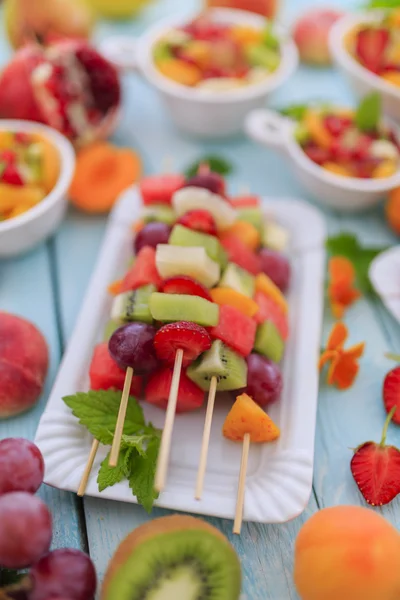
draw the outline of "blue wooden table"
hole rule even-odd
[[[314,486],[308,507],[302,515],[292,522],[278,526],[245,524],[241,537],[232,537],[232,522],[218,519],[208,519],[230,538],[242,560],[244,580],[244,597],[250,600],[293,600],[297,598],[292,579],[293,547],[299,528],[314,512],[324,507],[340,504],[364,504],[350,474],[351,448],[370,439],[379,440],[385,414],[381,399],[381,386],[384,375],[391,365],[384,356],[385,351],[400,351],[400,329],[378,301],[363,299],[351,308],[346,317],[352,342],[367,341],[367,347],[357,384],[349,391],[340,393],[321,384],[316,437]],[[38,406],[26,415],[0,423],[0,437],[24,436],[32,439],[83,298],[105,228],[106,218],[87,217],[71,209],[60,231],[51,239],[27,255],[0,263],[0,309],[19,314],[33,321],[45,334],[51,349],[51,367],[44,396]],[[249,185],[255,193],[278,196],[304,196],[284,159],[271,152],[261,150],[243,137],[228,143],[198,143],[179,134],[168,120],[156,94],[137,76],[130,76],[124,82],[124,116],[114,142],[136,148],[143,157],[147,172],[158,172],[165,155],[173,155],[177,170],[207,152],[223,154],[236,165],[231,186]],[[54,547],[71,546],[90,552],[101,578],[109,560],[122,536],[151,517],[139,506],[88,498],[81,501],[75,495],[43,487],[41,494],[50,506],[54,517]],[[276,106],[296,101],[325,98],[340,102],[353,102],[352,95],[339,75],[330,70],[319,71],[302,68],[273,100]],[[346,230],[356,232],[363,241],[375,244],[392,244],[396,242],[384,222],[382,211],[378,209],[357,217],[325,212],[330,233]],[[107,23],[100,24],[95,35],[98,40],[115,33],[141,33],[149,23],[176,10],[191,12],[199,3],[194,0],[158,0],[135,22],[115,25]],[[304,0],[287,0],[283,19],[288,23],[300,12],[318,1]],[[400,529],[400,499],[380,512]],[[400,430],[392,425],[389,430],[388,442],[400,445]],[[6,62],[9,52],[4,35],[0,39],[0,62]],[[324,325],[324,337],[330,329],[332,320],[327,308]],[[336,0],[335,5],[349,8],[350,0]],[[169,511],[155,509],[152,516],[164,515]]]

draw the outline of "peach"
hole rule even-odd
[[[313,9],[304,14],[297,22],[294,27],[293,34],[294,40],[298,47],[302,62],[319,66],[325,66],[331,64],[331,59],[328,41],[330,30],[332,26],[343,14],[336,10],[326,9]]]
[[[400,596],[400,534],[393,526],[377,513],[368,508],[353,506],[339,506],[319,511],[308,520],[299,532],[295,546],[294,578],[297,590],[302,600],[398,600]]]
[[[259,14],[271,19],[275,17],[279,7],[279,0],[208,0],[206,4],[210,7],[223,7],[242,10],[245,10]]]
[[[27,410],[35,404],[41,395],[47,372],[49,359],[48,354],[48,349],[45,339],[38,329],[30,322],[17,316],[4,312],[0,312],[0,419],[11,417]]]
[[[385,207],[385,212],[387,223],[396,234],[400,236],[400,188],[396,188],[390,192],[388,200]]]

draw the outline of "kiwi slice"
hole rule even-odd
[[[266,321],[258,327],[254,347],[255,351],[265,356],[274,362],[279,363],[282,359],[284,352],[285,344],[278,330],[272,321]]]
[[[235,264],[233,263],[228,263],[228,265],[224,272],[219,284],[220,287],[227,287],[235,290],[240,293],[252,298],[255,290],[255,278],[249,273]]]
[[[211,525],[196,518],[188,516],[172,515],[147,522],[135,530],[122,542],[107,569],[101,593],[101,600],[239,600],[241,587],[241,569],[239,560],[233,548],[223,534]]]
[[[278,67],[280,63],[280,58],[279,54],[276,50],[269,48],[265,45],[251,44],[246,48],[246,54],[247,58],[252,66],[262,67],[269,71],[275,71]]]
[[[154,222],[161,222],[167,225],[173,225],[176,220],[176,216],[174,210],[170,207],[166,205],[158,205],[154,205],[145,207],[142,211],[141,217],[145,223]]]
[[[125,322],[136,321],[151,323],[153,319],[150,311],[149,304],[150,297],[157,288],[153,285],[148,285],[137,289],[138,290],[123,293],[116,296],[113,303],[111,315],[113,321],[121,321]]]
[[[210,258],[219,264],[221,268],[225,268],[228,262],[227,255],[225,251],[217,238],[211,235],[192,230],[182,225],[179,224],[174,226],[174,227],[169,238],[169,244],[177,246],[190,247],[200,246],[204,248]]]
[[[149,304],[152,316],[157,321],[165,322],[186,321],[193,322],[206,327],[212,327],[217,325],[219,320],[219,306],[203,298],[196,296],[181,294],[152,293]]]
[[[221,342],[219,339],[213,342],[211,348],[200,356],[187,370],[187,374],[199,387],[205,391],[209,389],[211,379],[214,375],[217,379],[217,391],[225,391],[236,390],[247,386],[247,365],[245,360],[240,356]]]

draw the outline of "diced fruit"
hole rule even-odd
[[[255,290],[255,277],[246,271],[247,270],[242,269],[237,265],[233,263],[229,263],[223,274],[223,275],[220,281],[220,286],[230,288],[235,290],[242,294],[252,298]]]
[[[137,321],[149,323],[152,323],[152,316],[149,307],[150,296],[156,291],[156,287],[153,285],[148,285],[132,291],[123,293],[116,296],[113,302],[111,313],[111,319],[115,321],[129,322],[130,321]]]
[[[230,202],[232,206],[238,209],[253,208],[260,208],[260,198],[257,196],[248,196],[242,196],[234,197],[230,198]]]
[[[219,241],[215,236],[190,229],[179,224],[176,224],[172,230],[169,240],[169,244],[173,246],[192,247],[200,246],[204,248],[211,259],[220,265],[221,269],[225,267],[227,263],[227,259],[226,254]]]
[[[327,171],[336,175],[338,175],[344,177],[350,177],[354,176],[350,168],[344,165],[330,161],[328,161],[322,165],[322,168]]]
[[[267,296],[281,308],[284,314],[288,314],[288,305],[286,300],[284,296],[278,287],[265,273],[260,273],[262,274],[257,275],[255,282],[257,292],[260,292]]]
[[[395,424],[400,425],[400,367],[398,366],[387,373],[383,385],[383,400],[386,412],[390,413],[395,406],[396,410],[393,415],[392,419]]]
[[[213,193],[221,196],[225,196],[225,182],[222,176],[209,170],[207,164],[204,170],[201,165],[198,173],[192,177],[186,180],[184,187],[198,187],[206,189]]]
[[[388,30],[384,28],[371,27],[369,28],[365,28],[358,32],[356,40],[356,54],[361,63],[368,69],[374,73],[378,73],[383,64],[385,51],[390,41],[390,35]]]
[[[40,203],[45,198],[46,194],[43,188],[35,185],[16,186],[4,183],[0,183],[0,213],[10,211],[19,205],[23,204],[32,207]]]
[[[282,252],[286,250],[288,246],[289,240],[289,232],[284,228],[278,224],[273,222],[268,221],[264,226],[262,237],[262,241],[263,245],[270,249],[278,252]]]
[[[219,305],[225,305],[232,306],[236,308],[245,315],[252,318],[259,310],[258,306],[254,300],[230,288],[219,287],[211,290],[211,295],[212,301]]]
[[[400,87],[400,72],[398,71],[388,71],[390,72],[383,73],[382,78],[386,81],[393,84],[398,87]]]
[[[133,265],[124,278],[121,285],[121,292],[133,290],[149,285],[153,285],[158,289],[162,281],[156,265],[156,250],[149,246],[144,246],[139,252]]]
[[[329,150],[331,146],[334,139],[326,127],[323,119],[319,112],[311,109],[306,112],[304,119],[305,124],[309,132],[312,139],[317,145],[323,149]]]
[[[220,277],[220,268],[218,264],[210,259],[203,247],[186,247],[183,253],[181,248],[177,246],[159,244],[157,248],[156,253],[156,262],[157,270],[161,277],[165,279],[175,276],[179,276],[183,275],[193,277],[207,287],[212,287],[217,283]]]
[[[165,410],[167,408],[173,373],[173,369],[169,367],[163,367],[151,375],[145,388],[145,400],[149,403]],[[179,384],[176,412],[181,413],[190,412],[201,408],[204,402],[204,391],[197,386],[192,380],[188,378],[185,372],[181,372]]]
[[[258,274],[261,270],[261,263],[259,257],[242,242],[236,235],[228,234],[221,235],[221,243],[228,255],[229,261],[238,265],[243,269],[254,275]]]
[[[213,216],[218,230],[222,230],[228,228],[236,219],[237,215],[234,208],[220,196],[209,191],[203,188],[195,187],[187,187],[175,193],[172,199],[172,204],[176,212],[178,218],[190,211],[199,209],[206,210]]]
[[[239,395],[227,416],[223,428],[223,433],[224,437],[232,441],[243,441],[245,434],[250,434],[250,440],[254,443],[265,443],[274,441],[280,437],[280,430],[271,419],[253,399],[246,394]]]
[[[217,391],[225,391],[236,390],[245,387],[247,382],[247,366],[244,359],[219,340],[215,340],[211,348],[199,357],[187,370],[187,374],[201,389],[205,391],[209,390],[212,377],[217,377]]]
[[[90,385],[90,390],[106,390],[110,389],[119,390],[123,390],[125,380],[126,372],[118,366],[109,353],[107,341],[99,344],[95,347],[89,371]],[[134,375],[131,382],[130,394],[139,398],[142,390],[143,380],[142,376]]]
[[[18,169],[15,165],[11,164],[7,164],[2,171],[0,177],[0,181],[5,184],[16,186],[24,186],[24,181]]]
[[[245,48],[246,52],[246,57],[251,65],[254,67],[261,67],[269,71],[273,71],[277,69],[280,63],[280,56],[276,51],[269,48],[264,45],[260,44],[251,44]]]
[[[147,224],[136,234],[134,242],[134,248],[135,254],[138,254],[143,247],[149,246],[155,249],[159,243],[167,244],[168,242],[171,231],[171,227],[162,222],[152,222]]]
[[[155,352],[154,343],[154,337],[157,330],[152,326],[144,323],[132,322],[117,329],[110,338],[108,345],[109,352],[111,356],[121,369],[125,370],[129,367],[133,369],[134,373],[139,375],[150,373],[158,367],[158,360]]]
[[[7,493],[19,491],[35,494],[42,484],[44,475],[44,459],[38,447],[28,440],[21,438],[5,438],[0,441],[0,496]]]
[[[249,355],[254,345],[256,330],[256,324],[254,320],[246,316],[237,309],[231,306],[220,306],[219,313],[219,320],[217,325],[210,330],[211,337],[215,339],[219,339],[224,343],[240,354],[245,357]]]
[[[110,320],[111,321],[108,321],[104,329],[103,340],[104,342],[108,342],[113,333],[120,327],[124,325],[124,323],[122,322]]]
[[[247,357],[248,375],[247,386],[245,390],[247,394],[252,397],[262,408],[280,399],[283,386],[283,380],[281,371],[278,365],[258,354],[252,353]]]
[[[384,160],[374,169],[372,174],[372,178],[377,179],[390,177],[394,175],[399,169],[398,162],[393,160]]]
[[[161,327],[156,334],[154,344],[157,355],[160,360],[170,365],[174,365],[177,349],[183,350],[183,366],[187,366],[196,359],[202,353],[208,350],[211,346],[211,338],[205,329],[193,322],[178,321]]]
[[[314,8],[302,16],[295,25],[293,33],[294,40],[298,47],[302,61],[312,65],[323,66],[331,64],[331,59],[328,42],[330,30],[334,24],[343,14],[328,8]]]
[[[185,86],[194,86],[201,81],[202,77],[201,70],[196,66],[182,60],[171,58],[173,59],[168,59],[158,62],[158,70],[166,77],[176,82]]]
[[[246,244],[247,247],[254,251],[260,246],[261,237],[257,228],[249,222],[243,221],[236,221],[227,231],[226,233],[235,235],[240,238],[242,242]]]
[[[288,339],[289,330],[288,317],[286,312],[273,300],[262,292],[256,292],[254,299],[259,306],[259,310],[255,317],[255,321],[260,324],[267,320],[273,322],[283,340]]]
[[[217,234],[217,230],[214,218],[208,211],[204,210],[191,210],[185,214],[177,220],[177,224],[183,225],[187,228],[204,233],[215,236]]]
[[[324,122],[325,126],[331,135],[335,137],[340,137],[347,130],[352,126],[353,122],[353,118],[345,116],[334,114],[329,114],[324,118]]]
[[[166,174],[168,175],[155,176],[151,176],[143,178],[140,184],[140,191],[144,205],[146,206],[156,204],[166,204],[170,206],[173,194],[183,186],[185,182],[184,176],[177,174]]]
[[[209,290],[199,282],[188,276],[177,276],[165,280],[160,287],[160,292],[168,294],[181,294],[198,296],[210,301],[212,300]]]
[[[275,284],[282,292],[286,292],[290,284],[291,272],[290,264],[287,258],[280,253],[271,249],[265,248],[259,252],[259,256],[261,263],[261,269]]]
[[[257,327],[257,331],[254,346],[254,350],[276,363],[279,363],[283,357],[285,346],[284,342],[276,327],[272,321],[267,321]]]
[[[43,186],[48,194],[55,186],[60,176],[60,156],[58,150],[50,143],[46,137],[40,134],[36,134],[34,138],[37,142],[33,145],[37,148],[37,153],[39,156],[39,162]],[[30,159],[29,154],[28,155],[28,164]]]
[[[175,223],[176,218],[175,213],[171,206],[164,204],[155,204],[146,206],[142,209],[141,214],[142,220],[145,224],[148,223],[159,222],[171,226]]]
[[[252,224],[256,228],[260,235],[261,235],[263,227],[263,214],[262,210],[260,206],[254,207],[249,206],[247,207],[238,208],[238,220],[246,222]]]
[[[198,296],[176,294],[154,293],[150,299],[150,308],[153,318],[157,321],[165,322],[186,321],[190,321],[206,327],[211,327],[217,325],[219,317],[219,309],[218,305]]]

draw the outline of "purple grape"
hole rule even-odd
[[[19,569],[26,568],[40,559],[49,549],[52,537],[52,520],[50,512],[44,502],[37,497],[25,492],[11,492],[0,497],[0,567],[11,569]]]
[[[281,394],[283,386],[282,374],[278,365],[271,361],[257,354],[250,354],[247,359],[248,371],[248,383],[245,391],[250,396],[261,406],[264,407],[278,400]]]
[[[89,556],[81,551],[73,549],[59,549],[51,552],[42,557],[32,568],[30,572],[33,589],[30,595],[30,600],[55,600],[55,598],[73,600],[92,600],[96,591],[97,579],[94,566]]]
[[[109,341],[109,353],[122,370],[132,366],[135,374],[139,375],[151,372],[157,368],[158,362],[154,347],[154,337],[157,330],[152,326],[141,323],[130,323],[116,330],[111,337]]]
[[[144,226],[137,234],[134,241],[134,251],[136,255],[143,247],[148,246],[155,248],[159,244],[167,244],[168,242],[171,231],[171,227],[162,222],[151,222]]]
[[[44,461],[41,453],[37,446],[28,440],[21,438],[8,438],[0,441],[0,495],[11,492],[18,491],[27,492],[33,494],[37,491],[43,482],[44,472]]]
[[[197,187],[204,188],[215,194],[218,194],[224,196],[225,194],[225,183],[223,178],[219,174],[212,172],[206,173],[200,173],[188,179],[185,183],[183,187]]]
[[[264,248],[258,253],[261,260],[261,266],[262,270],[277,286],[284,293],[289,287],[291,275],[291,268],[288,259],[283,255],[277,252],[267,248]]]

